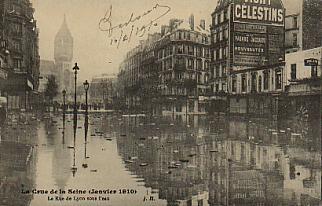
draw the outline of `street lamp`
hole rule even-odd
[[[88,113],[88,96],[89,84],[87,80],[83,83],[83,84],[85,91],[85,97],[86,109],[85,114],[87,117]]]
[[[66,90],[64,90],[62,91],[63,97],[63,114],[65,115],[66,106],[65,102],[66,98]]]
[[[74,85],[75,83],[74,87],[75,85],[74,92],[74,115],[77,115],[77,96],[76,91],[77,93],[77,75],[79,68],[77,65],[77,64],[76,62],[74,67],[73,68],[75,77],[75,81]]]

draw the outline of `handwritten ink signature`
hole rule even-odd
[[[157,3],[150,9],[142,13],[141,15],[135,16],[133,12],[131,14],[128,20],[124,22],[114,25],[112,21],[112,14],[113,8],[111,4],[110,8],[106,12],[103,18],[100,19],[99,23],[99,27],[100,31],[107,32],[110,39],[111,37],[110,44],[117,44],[117,49],[121,43],[126,41],[130,42],[133,35],[139,37],[143,37],[146,32],[150,31],[152,26],[157,26],[157,21],[163,17],[171,11],[171,9],[169,6],[161,5]],[[114,35],[114,33],[118,33],[117,39]],[[153,19],[152,16],[154,14],[156,15]],[[140,23],[143,25],[135,25]],[[148,18],[152,18],[152,20]]]

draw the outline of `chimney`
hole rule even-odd
[[[204,30],[206,29],[206,23],[204,19],[201,19],[200,22],[200,28]]]
[[[194,30],[194,16],[192,13],[189,18],[189,24],[192,31]]]

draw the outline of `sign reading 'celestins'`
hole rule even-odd
[[[284,23],[284,10],[280,0],[237,0],[235,1],[234,10],[234,20],[237,21],[250,22],[259,23],[274,24],[283,25]]]

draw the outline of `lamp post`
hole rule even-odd
[[[65,112],[66,108],[65,104],[66,105],[65,103],[66,91],[66,90],[64,90],[62,91],[63,97],[63,132],[62,130],[63,138],[63,143],[64,145],[64,140],[65,126],[65,114],[66,110]]]
[[[75,85],[74,92],[74,109],[73,113],[74,117],[73,126],[73,132],[74,136],[73,140],[74,144],[73,149],[73,163],[72,172],[74,178],[77,170],[77,168],[75,163],[75,159],[76,147],[75,149],[76,144],[75,143],[76,139],[77,121],[77,93],[76,95],[77,89],[77,75],[79,68],[77,65],[77,63],[76,62],[74,67],[73,67],[75,78],[74,87]]]
[[[88,113],[88,96],[89,84],[87,80],[83,83],[83,84],[85,92],[85,99],[86,107],[85,114],[87,117]]]
[[[77,93],[76,95],[77,89],[77,75],[79,68],[77,65],[77,63],[76,62],[74,67],[73,67],[75,78],[74,76],[75,80],[74,85],[75,86],[74,91],[74,114],[76,117],[77,113]]]
[[[66,105],[66,101],[65,103],[66,97],[66,90],[64,90],[62,91],[63,97],[63,115],[65,115]]]

